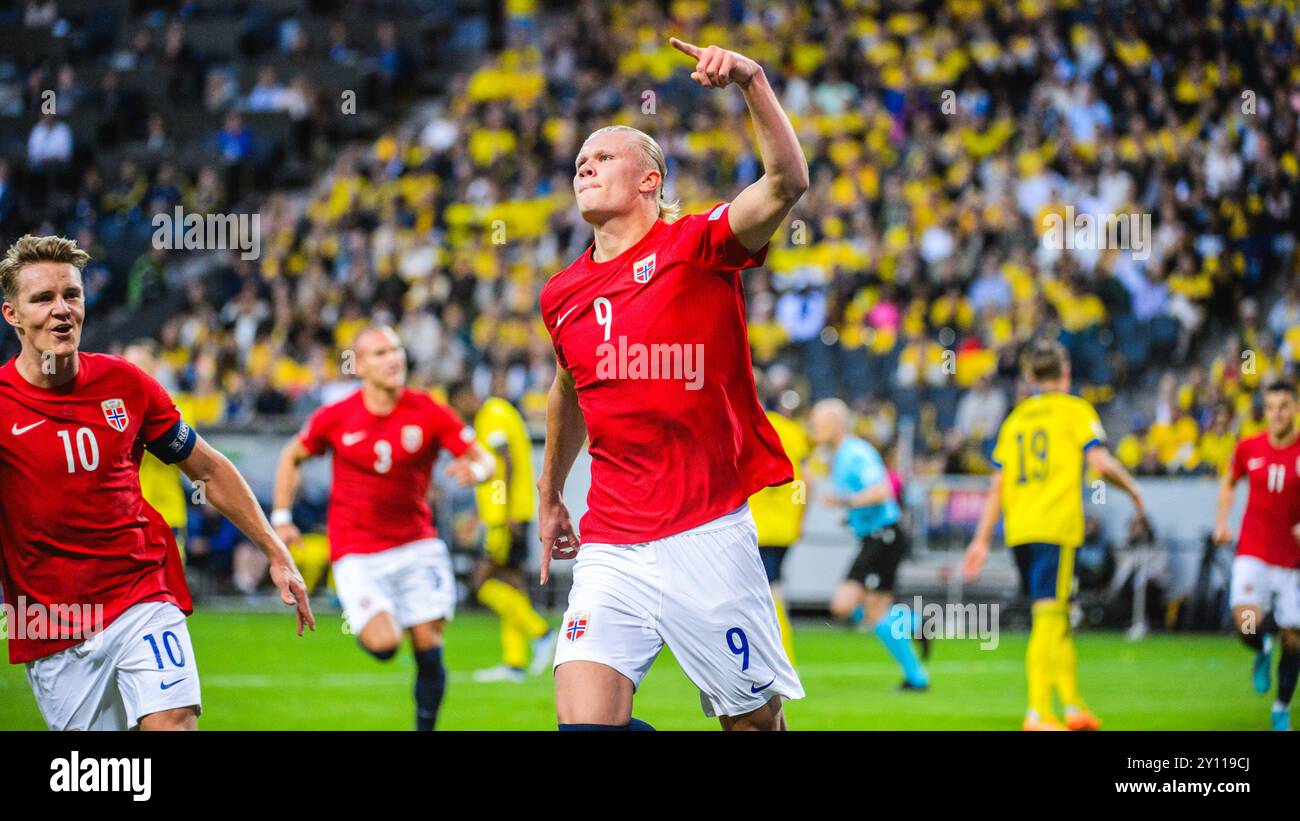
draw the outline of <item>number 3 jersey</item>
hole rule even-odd
[[[1269,441],[1267,433],[1261,433],[1241,440],[1237,445],[1229,468],[1233,482],[1245,477],[1249,483],[1249,496],[1241,527],[1237,554],[1256,557],[1270,564],[1288,568],[1300,568],[1300,548],[1291,531],[1300,521],[1300,438],[1285,448],[1275,448]]]
[[[14,359],[0,367],[0,579],[6,604],[11,605],[9,654],[12,664],[35,660],[73,646],[109,624],[135,603],[166,600],[188,614],[192,609],[179,551],[168,523],[141,497],[139,465],[145,449],[171,464],[189,456],[197,439],[160,383],[120,357],[80,352],[78,373],[72,381],[53,390],[32,385],[18,371]]]
[[[436,536],[427,497],[432,470],[441,448],[458,457],[467,451],[475,440],[474,433],[450,409],[424,394],[405,387],[393,411],[381,417],[366,409],[360,389],[339,402],[320,408],[308,419],[298,437],[305,448],[315,456],[333,450],[333,469],[327,527],[332,562],[348,554],[372,553]]]
[[[793,468],[757,399],[749,348],[740,270],[762,264],[767,248],[750,253],[731,231],[725,202],[708,212],[686,216],[670,224],[658,220],[643,239],[612,260],[593,262],[592,248],[546,283],[540,298],[543,320],[553,342],[559,365],[572,375],[588,434],[592,462],[588,509],[579,526],[583,542],[621,544],[651,541],[688,530],[732,511],[759,489],[791,481]]]
[[[1001,426],[991,461],[1002,471],[1002,503],[1006,544],[1012,546],[1033,543],[1045,543],[1075,548],[1082,543],[1084,532],[1083,493],[1084,454],[1087,449],[1105,443],[1105,433],[1095,409],[1085,400],[1065,393],[1045,392],[1027,398],[1018,404]]]

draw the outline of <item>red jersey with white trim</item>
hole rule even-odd
[[[173,401],[157,381],[121,357],[79,352],[78,373],[71,382],[53,390],[32,385],[19,373],[13,359],[0,367],[0,551],[0,579],[6,603],[25,612],[20,618],[23,633],[8,641],[10,661],[15,664],[42,658],[77,644],[109,624],[135,603],[166,600],[188,614],[193,610],[179,551],[169,525],[142,497],[138,470],[146,442],[154,449],[165,436],[176,452],[188,455],[196,435],[184,423]],[[102,606],[102,622],[83,625],[79,614],[92,614]]]
[[[1300,567],[1300,548],[1291,530],[1300,522],[1300,439],[1279,450],[1269,442],[1267,433],[1261,433],[1239,441],[1230,468],[1233,481],[1246,477],[1249,482],[1249,495],[1240,533],[1237,554],[1256,557],[1270,564],[1290,568]]]
[[[432,469],[442,448],[459,457],[475,442],[473,429],[465,425],[451,409],[420,392],[404,388],[395,408],[386,416],[378,416],[366,409],[360,390],[335,403],[318,409],[307,421],[298,437],[305,448],[315,456],[333,450],[333,472],[327,526],[332,562],[350,554],[368,554],[437,536],[427,498]]]
[[[580,537],[586,542],[624,544],[650,541],[685,531],[732,511],[763,487],[790,482],[794,470],[757,399],[748,341],[741,270],[763,264],[767,248],[750,253],[733,234],[724,202],[708,212],[686,216],[670,224],[658,220],[643,239],[612,260],[595,263],[592,249],[548,281],[541,295],[541,311],[560,365],[572,375],[587,428],[592,462],[588,509],[580,524]]]

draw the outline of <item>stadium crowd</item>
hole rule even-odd
[[[154,152],[127,156],[111,172],[71,160],[66,124],[48,116],[33,126],[23,157],[0,163],[0,234],[36,229],[79,236],[100,261],[86,273],[91,303],[130,310],[170,293],[180,307],[157,327],[163,379],[192,423],[202,428],[304,413],[344,389],[351,338],[369,322],[392,322],[403,335],[416,383],[431,389],[462,377],[517,404],[531,422],[541,422],[555,361],[536,304],[544,281],[584,250],[591,237],[572,204],[572,162],[586,133],[611,122],[629,123],[655,135],[668,155],[668,190],[690,213],[728,198],[760,173],[740,94],[709,95],[694,86],[667,33],[740,50],[764,63],[811,161],[813,184],[760,268],[746,277],[753,358],[769,401],[800,405],[837,394],[861,410],[869,437],[888,445],[904,418],[915,422],[918,472],[983,472],[996,428],[1017,397],[1018,353],[1036,335],[1057,335],[1072,354],[1076,388],[1105,409],[1120,459],[1142,474],[1210,473],[1230,455],[1235,437],[1261,425],[1250,390],[1276,374],[1294,374],[1300,354],[1300,290],[1294,285],[1300,168],[1300,26],[1294,12],[1274,4],[1210,0],[1165,6],[1098,2],[751,2],[579,3],[543,26],[546,4],[509,0],[500,49],[484,49],[450,75],[444,92],[411,104],[376,93],[397,114],[374,139],[350,140],[328,115],[311,73],[278,75],[273,57],[287,53],[358,65],[390,91],[431,61],[420,42],[401,46],[391,25],[375,23],[368,57],[350,44],[351,27],[264,11],[268,43],[238,70],[188,57],[186,30],[204,20],[197,3],[123,22],[125,50],[103,50],[98,62],[30,67],[20,95],[27,112],[53,82],[80,106],[122,106],[105,119]],[[237,207],[261,213],[261,257],[226,256],[204,277],[173,276],[177,255],[147,247],[126,264],[112,256],[121,230],[177,203],[201,213]],[[1124,213],[1150,215],[1145,247],[1063,250],[1041,241],[1049,218]],[[181,166],[168,160],[171,106],[201,103],[222,161]],[[159,109],[114,103],[115,71],[158,70]],[[258,152],[244,119],[268,110],[285,112],[294,123],[278,152]],[[262,181],[285,156],[320,168],[305,190]],[[38,14],[55,3],[32,2],[27,25],[58,28],[60,17]]]

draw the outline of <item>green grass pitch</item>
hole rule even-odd
[[[412,725],[414,663],[408,650],[384,665],[366,656],[342,630],[339,615],[321,615],[317,633],[295,638],[290,614],[199,611],[189,621],[202,680],[204,708],[200,729],[367,729],[406,730]],[[786,705],[791,729],[1017,729],[1023,712],[1025,634],[1004,634],[996,650],[981,650],[977,640],[938,640],[929,665],[933,684],[929,693],[895,693],[901,673],[870,635],[807,620],[794,626],[798,668],[807,692],[807,699]],[[1080,688],[1106,729],[1267,729],[1271,696],[1256,696],[1250,686],[1250,654],[1231,636],[1155,635],[1135,644],[1113,633],[1079,633]],[[475,684],[471,672],[499,661],[496,619],[480,611],[464,611],[448,628],[446,652],[450,680],[439,729],[554,730],[554,702],[550,676],[532,677],[524,684]],[[696,691],[666,651],[652,669],[636,698],[636,715],[660,729],[717,729],[717,721],[703,717]],[[0,668],[0,730],[44,728],[20,665]]]

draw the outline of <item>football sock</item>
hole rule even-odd
[[[612,732],[635,731],[653,731],[654,727],[643,721],[633,718],[625,725],[588,724],[557,724],[557,730],[563,732]]]
[[[792,639],[792,629],[785,604],[783,598],[774,595],[773,599],[777,618],[780,630],[783,648],[791,665],[795,665],[795,657]]]
[[[529,651],[529,645],[527,637],[512,620],[502,619],[500,631],[503,663],[512,668],[522,670],[527,666]]]
[[[1028,709],[1041,717],[1052,715],[1053,657],[1054,637],[1059,628],[1058,616],[1063,616],[1056,601],[1035,602],[1032,609],[1032,622],[1026,657],[1026,668],[1028,692]]]
[[[903,670],[905,679],[912,684],[923,685],[928,683],[928,678],[923,666],[917,657],[910,639],[910,631],[908,623],[912,617],[909,610],[891,607],[887,614],[874,626],[874,633]]]
[[[378,660],[383,661],[389,660],[395,656],[398,650],[397,647],[381,650],[374,650],[368,647],[358,638],[357,642],[361,649]]]
[[[1054,662],[1056,677],[1056,689],[1063,707],[1084,709],[1084,705],[1078,689],[1078,670],[1077,653],[1067,614],[1063,620],[1062,632],[1058,634]]]
[[[1297,679],[1300,674],[1300,652],[1284,649],[1280,655],[1278,667],[1277,699],[1280,705],[1284,708],[1289,706],[1297,685]]]
[[[446,687],[446,671],[443,663],[441,646],[416,652],[417,674],[415,689],[415,697],[417,708],[417,731],[430,731],[434,729]]]
[[[485,581],[478,590],[479,601],[490,608],[502,619],[513,623],[529,638],[538,638],[546,634],[549,628],[546,621],[533,607],[527,593],[499,579],[492,578]]]

